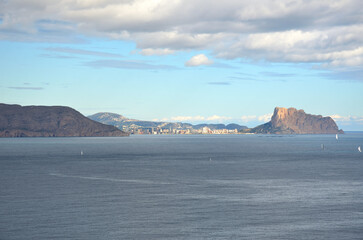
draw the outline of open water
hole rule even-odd
[[[34,138],[0,139],[0,239],[190,239],[331,239],[341,240],[363,239],[363,153],[358,152],[357,147],[363,144],[363,134],[348,133],[340,136],[338,141],[331,135],[272,136],[264,135],[135,136],[120,138]]]

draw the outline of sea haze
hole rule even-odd
[[[124,138],[32,138],[0,139],[0,239],[305,239],[334,239],[339,240],[363,239],[363,153],[358,152],[357,147],[363,144],[363,133],[346,133],[336,140],[335,135],[300,135],[296,136],[260,135],[235,135],[149,136],[141,135]]]

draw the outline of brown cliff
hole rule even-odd
[[[129,135],[113,126],[106,125],[90,120],[72,108],[60,106],[27,106],[0,104],[0,137],[93,137],[98,136],[102,137],[107,136],[126,136]]]
[[[294,108],[287,108],[276,107],[273,115],[270,122],[261,125],[251,129],[247,132],[255,133],[278,134],[330,134],[343,133],[343,131],[338,129],[337,125],[331,117],[323,117],[320,115],[315,115],[307,114],[302,110],[298,110]]]

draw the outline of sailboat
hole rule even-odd
[[[83,156],[84,152],[83,154],[83,150],[81,150],[80,155]]]
[[[338,140],[338,134],[336,134],[336,140]]]
[[[321,144],[321,149],[324,150],[325,148],[324,144]]]
[[[361,150],[361,146],[358,146],[358,151],[361,152],[363,152]]]

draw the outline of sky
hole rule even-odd
[[[331,116],[343,130],[363,130],[363,1],[356,0],[175,0],[0,0],[0,102],[8,104],[33,105],[59,105],[71,107],[86,115],[102,112],[118,113],[126,117],[143,120],[176,121],[195,123],[236,123],[252,127],[269,121],[275,107],[292,107],[304,109],[306,113]]]

